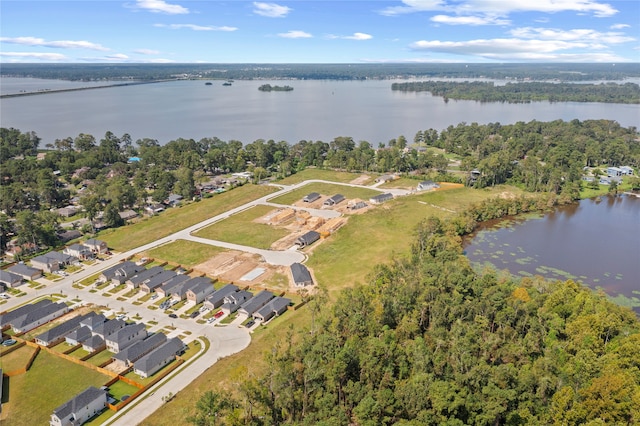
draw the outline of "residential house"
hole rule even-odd
[[[58,233],[58,238],[59,238],[61,242],[65,243],[72,240],[82,237],[82,233],[80,231],[76,230],[67,230],[62,232]]]
[[[383,183],[390,182],[396,179],[397,177],[394,175],[382,175],[378,177],[375,180],[376,183]]]
[[[78,208],[74,206],[69,206],[61,208],[60,208],[56,210],[56,213],[63,217],[67,218],[73,216],[78,212]]]
[[[97,315],[84,318],[81,322],[81,326],[84,326],[88,328],[92,332],[95,330],[97,330],[99,326],[103,324],[107,321],[106,317],[102,314]]]
[[[166,335],[163,333],[155,333],[142,340],[139,341],[123,349],[114,355],[112,358],[116,366],[122,369],[128,368],[134,364],[134,362],[163,344],[167,341]]]
[[[301,236],[296,240],[295,244],[302,248],[303,247],[308,246],[320,239],[320,235],[318,232],[314,231],[309,231]]]
[[[198,304],[204,301],[206,297],[215,291],[213,284],[209,278],[200,277],[204,280],[199,280],[197,283],[187,290],[186,295],[187,300],[194,305]]]
[[[82,348],[86,351],[90,353],[97,352],[102,350],[106,348],[106,345],[104,340],[101,336],[97,335],[93,335],[82,342]]]
[[[203,306],[211,310],[215,309],[221,306],[224,302],[225,297],[230,294],[238,291],[239,289],[236,285],[228,284],[206,297]]]
[[[165,202],[168,206],[176,207],[183,199],[182,195],[176,194],[170,194]]]
[[[31,263],[32,267],[48,273],[57,272],[60,268],[60,263],[58,260],[46,255],[41,255],[35,257],[31,259]]]
[[[170,295],[172,290],[190,279],[188,275],[179,274],[169,280],[160,287],[155,289],[155,293],[157,293],[162,298],[166,297]]]
[[[345,200],[345,197],[341,194],[336,194],[332,196],[325,200],[323,204],[326,206],[333,206]]]
[[[106,340],[115,333],[126,326],[126,324],[124,321],[117,319],[113,319],[97,324],[92,330],[92,335],[101,337],[104,340]]]
[[[380,204],[389,200],[393,200],[393,194],[389,193],[384,193],[371,197],[368,201],[372,204]]]
[[[90,328],[86,326],[81,326],[70,332],[65,336],[65,342],[70,345],[75,346],[83,343],[93,336]]]
[[[252,293],[245,291],[236,291],[238,292],[231,293],[224,298],[223,303],[221,307],[221,311],[228,315],[229,315],[239,310],[242,305],[253,297]]]
[[[621,166],[620,169],[622,173],[622,175],[626,175],[631,176],[634,174],[634,171],[632,167],[626,166]]]
[[[138,265],[133,262],[129,261],[125,261],[104,270],[100,275],[99,279],[104,282],[111,281],[117,284],[121,284],[127,280],[128,278],[145,269],[144,266]]]
[[[8,242],[7,248],[5,252],[5,255],[10,258],[15,259],[21,256],[26,256],[36,252],[40,249],[39,246],[33,243],[25,243],[18,245],[16,240]]]
[[[128,221],[136,218],[137,216],[138,218],[138,213],[133,210],[129,210],[122,211],[118,213],[121,218],[126,221]]]
[[[173,288],[171,294],[172,299],[175,300],[180,301],[185,299],[187,295],[187,291],[203,282],[208,282],[210,286],[210,278],[200,277],[196,277],[188,280]]]
[[[159,204],[155,203],[157,204],[152,204],[145,207],[145,211],[152,215],[155,214],[159,213],[163,211],[164,211],[164,206],[161,204]]]
[[[50,421],[50,426],[76,426],[81,425],[104,410],[107,403],[107,391],[91,386],[67,402],[53,410]]]
[[[65,340],[65,336],[81,327],[81,322],[83,319],[98,315],[94,312],[89,312],[89,313],[71,318],[64,322],[36,336],[35,341],[38,345],[49,347],[61,342]]]
[[[69,309],[65,303],[60,303],[52,302],[52,303],[45,305],[38,309],[31,311],[20,317],[15,319],[11,323],[12,328],[15,333],[23,333],[29,331],[65,314]]]
[[[177,276],[176,272],[169,270],[163,270],[162,272],[152,277],[144,282],[145,283],[140,284],[140,288],[143,292],[148,293],[154,292],[168,281]]]
[[[274,296],[270,291],[263,290],[252,298],[243,304],[238,311],[239,313],[247,316],[251,316],[255,312],[262,307],[271,300]]]
[[[85,246],[89,247],[91,251],[97,254],[102,254],[108,252],[108,248],[107,243],[101,240],[96,239],[92,238],[85,241],[84,244]]]
[[[311,203],[319,199],[320,199],[321,195],[320,194],[316,192],[311,192],[313,193],[308,194],[303,198],[303,202],[310,203]]]
[[[279,297],[275,297],[264,306],[257,311],[253,314],[253,318],[265,322],[276,316],[283,314],[288,308],[291,302],[291,300],[287,298]]]
[[[127,279],[126,283],[128,287],[133,289],[138,288],[140,284],[144,283],[147,280],[159,274],[165,270],[159,266],[155,266],[148,269],[143,270]]]
[[[296,287],[304,287],[314,285],[313,280],[309,271],[305,266],[299,263],[293,263],[290,267],[292,278]]]
[[[0,315],[0,329],[4,330],[6,328],[10,326],[12,322],[32,311],[37,310],[49,304],[54,303],[48,299],[42,299],[37,302],[30,304],[23,305],[13,310]]]
[[[88,246],[81,244],[72,244],[64,249],[63,252],[68,255],[75,257],[81,260],[94,259],[94,254]]]
[[[105,341],[108,350],[114,353],[118,353],[125,348],[147,337],[147,333],[145,325],[142,323],[133,323],[125,326],[109,336]]]
[[[368,206],[364,201],[358,201],[354,203],[353,203],[348,206],[349,209],[354,210],[358,210],[364,208]]]
[[[134,372],[144,378],[151,376],[175,359],[176,355],[183,353],[186,345],[177,337],[169,340],[134,363]]]
[[[607,167],[607,176],[610,177],[618,177],[623,175],[623,171],[621,168],[615,167]]]
[[[22,276],[5,270],[0,270],[0,285],[2,285],[6,288],[7,287],[13,288],[18,286],[22,284],[23,278]]]
[[[433,190],[438,188],[441,186],[437,183],[429,180],[421,182],[417,185],[417,190],[420,191]]]

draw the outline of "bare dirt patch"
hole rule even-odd
[[[371,178],[371,176],[364,174],[349,182],[350,184],[361,185],[362,185],[368,182]]]

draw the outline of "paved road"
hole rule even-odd
[[[148,301],[141,305],[134,305],[128,301],[117,301],[115,297],[101,296],[104,291],[90,292],[90,288],[79,289],[73,288],[73,283],[91,276],[136,254],[179,239],[189,240],[231,249],[260,254],[268,263],[287,266],[305,260],[305,255],[295,249],[283,251],[266,250],[196,237],[192,233],[242,211],[261,204],[286,207],[267,201],[311,183],[324,183],[373,189],[383,192],[390,192],[397,196],[409,194],[407,190],[382,190],[365,186],[320,180],[310,180],[288,186],[276,185],[282,189],[276,192],[252,201],[153,242],[122,253],[115,254],[105,261],[99,261],[57,282],[40,279],[47,287],[43,290],[24,288],[28,297],[10,298],[0,309],[9,310],[35,297],[53,293],[63,293],[67,299],[79,299],[85,304],[89,303],[106,306],[116,311],[125,310],[129,318],[137,317],[139,322],[158,322],[149,331],[160,330],[167,326],[176,327],[176,335],[188,330],[190,337],[184,339],[187,343],[201,336],[206,336],[211,343],[211,348],[195,361],[181,368],[180,372],[158,384],[144,400],[123,410],[123,414],[107,423],[119,426],[129,426],[137,423],[149,415],[162,405],[162,398],[170,392],[174,394],[185,387],[212,365],[220,358],[239,352],[250,344],[250,335],[247,329],[234,324],[217,327],[210,324],[199,324],[191,319],[171,319],[160,311],[146,308],[154,301]],[[340,216],[336,211],[304,208],[313,214],[327,218]]]

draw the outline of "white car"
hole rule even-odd
[[[5,300],[10,298],[10,296],[9,295],[5,293],[1,293],[0,296],[0,298],[5,299]]]

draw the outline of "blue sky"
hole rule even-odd
[[[0,5],[0,62],[46,62],[180,63],[199,62],[224,63],[350,63],[421,62],[640,62],[640,1],[558,0],[508,0],[288,1],[266,2],[258,1],[108,0],[57,1],[1,0]]]

